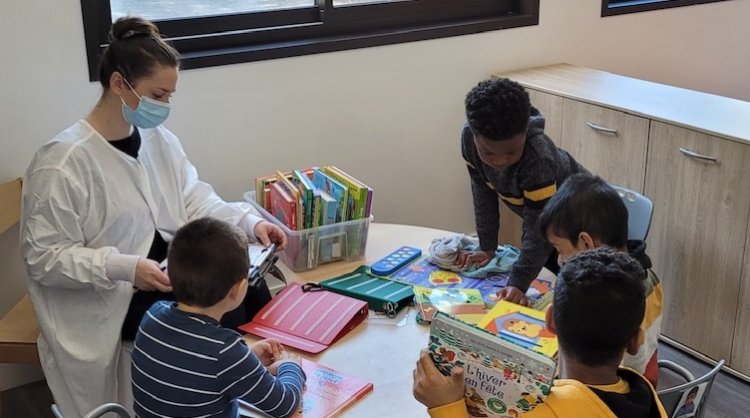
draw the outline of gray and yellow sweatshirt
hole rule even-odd
[[[517,163],[501,171],[484,164],[479,157],[470,127],[465,125],[462,132],[462,155],[467,164],[471,180],[476,226],[481,249],[485,251],[494,251],[498,245],[499,219],[499,199],[523,219],[523,230],[521,256],[512,269],[509,284],[525,292],[533,280],[540,272],[551,252],[552,248],[538,231],[537,220],[545,204],[567,177],[575,173],[587,171],[566,152],[555,145],[544,132],[544,119],[537,109],[532,107],[523,155]]]

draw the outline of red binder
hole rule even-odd
[[[239,327],[243,331],[265,338],[276,338],[283,344],[313,354],[321,352],[364,320],[368,314],[367,302],[324,290],[303,292],[300,283],[291,283],[256,314],[252,321]]]

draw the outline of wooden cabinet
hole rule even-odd
[[[725,358],[732,369],[742,373],[750,380],[750,189],[748,182],[750,159],[750,103],[631,78],[596,70],[563,64],[499,74],[525,85],[533,102],[549,120],[547,130],[557,143],[590,170],[613,183],[644,192],[654,203],[654,214],[648,241],[648,252],[663,283],[665,298],[662,325],[662,334],[699,354],[715,359]],[[591,127],[589,123],[617,131],[617,135]],[[560,126],[559,136],[551,133]]]
[[[608,182],[642,192],[645,169],[649,124],[649,120],[603,107],[565,98],[563,110],[563,126],[561,147],[569,152],[574,158],[591,172],[602,177]]]
[[[750,377],[750,267],[750,242],[750,230],[749,228],[748,238],[745,244],[745,253],[741,283],[741,287],[737,307],[736,319],[732,349],[730,361],[731,367]]]
[[[545,132],[552,140],[556,145],[561,146],[563,119],[563,99],[562,97],[531,89],[527,89],[532,106],[538,109],[545,119]]]
[[[658,122],[652,122],[651,130],[645,194],[655,202],[654,216],[648,241],[653,263],[662,281],[665,293],[662,333],[715,359],[730,359],[748,218],[750,210],[750,189],[746,185],[744,161],[750,161],[750,146]],[[682,153],[691,152],[715,158],[715,162]]]

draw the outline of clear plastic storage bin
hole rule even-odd
[[[288,239],[287,246],[280,256],[283,262],[292,270],[296,272],[314,269],[320,264],[342,260],[355,260],[364,257],[367,241],[369,225],[373,217],[337,223],[318,227],[295,231],[290,229],[256,202],[254,191],[244,193],[244,199],[250,203],[265,219],[280,227],[285,233]]]

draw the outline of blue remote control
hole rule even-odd
[[[422,255],[422,251],[420,249],[407,246],[403,246],[384,257],[373,264],[370,269],[373,274],[380,276],[387,276],[397,271]]]

